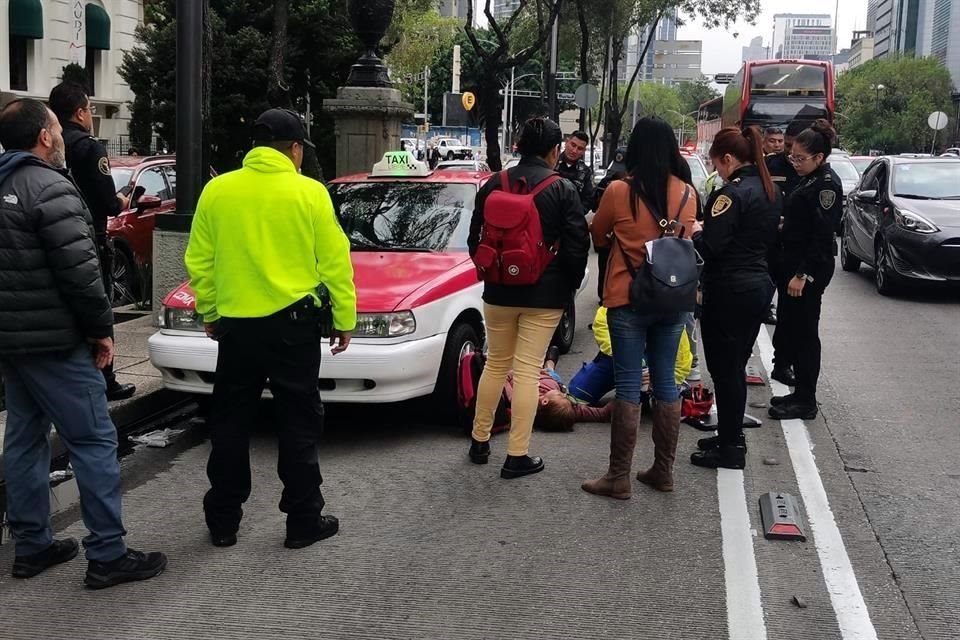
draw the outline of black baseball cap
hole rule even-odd
[[[308,138],[306,129],[299,115],[291,110],[278,108],[273,108],[262,113],[257,119],[254,126],[255,132],[254,138],[258,142],[270,142],[289,141],[298,142],[315,149],[314,143]]]

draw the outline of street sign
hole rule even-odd
[[[937,111],[930,114],[927,121],[930,128],[936,131],[942,130],[948,126],[949,118],[947,114],[941,111]]]
[[[464,92],[462,96],[462,105],[466,111],[471,111],[476,103],[476,99],[474,94],[470,92]]]
[[[779,492],[775,493],[771,492],[762,495],[759,500],[761,516],[765,539],[777,539],[805,541],[806,537],[800,525],[800,513],[795,498],[791,495]]]
[[[577,88],[574,94],[574,104],[581,109],[590,109],[599,103],[599,91],[596,86],[590,84],[584,83]]]

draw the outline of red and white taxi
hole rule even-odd
[[[432,171],[405,152],[388,152],[369,175],[353,175],[331,181],[329,188],[342,228],[349,238],[358,299],[358,324],[348,351],[322,359],[319,384],[325,401],[360,403],[394,402],[436,393],[445,407],[454,399],[457,368],[462,354],[483,344],[482,289],[466,247],[475,195],[490,174],[455,171]],[[188,283],[167,295],[161,313],[161,330],[149,339],[150,361],[161,371],[165,386],[176,391],[211,394],[217,357],[217,343],[206,338]],[[573,300],[556,336],[565,352],[572,345],[575,321]]]

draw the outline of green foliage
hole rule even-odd
[[[838,115],[836,121],[844,148],[865,153],[874,150],[890,153],[929,151],[933,133],[927,124],[929,114],[938,110],[951,114],[951,78],[948,70],[935,58],[906,58],[873,60],[841,75],[837,81]],[[953,135],[955,122],[938,136],[946,144]],[[877,85],[885,87],[878,91]]]
[[[680,111],[687,113],[699,110],[700,105],[721,95],[704,79],[702,78],[696,81],[680,83],[676,88],[681,105]]]
[[[452,59],[452,48],[457,37],[458,23],[456,19],[441,17],[434,6],[425,11],[408,11],[395,16],[393,28],[397,31],[397,39],[386,59],[391,72],[392,79],[407,101],[416,104],[421,104],[423,95],[423,81],[414,81],[414,76],[423,73],[425,67],[430,67],[432,75],[437,75],[437,70],[433,66],[438,60],[441,53],[448,53],[447,57]],[[446,77],[446,90],[450,90],[450,77],[449,73]]]

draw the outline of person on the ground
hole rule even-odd
[[[117,216],[130,205],[129,200],[125,195],[118,193],[112,177],[108,154],[102,143],[92,136],[94,108],[84,88],[74,83],[61,83],[54,87],[49,98],[50,107],[58,118],[63,128],[63,136],[66,147],[66,164],[93,217],[102,278],[106,294],[112,298],[113,290],[113,266],[114,250],[112,242],[107,234],[107,218]],[[118,382],[111,363],[102,370],[107,384],[106,392],[109,401],[128,399],[136,393],[136,385]]]
[[[92,588],[103,588],[130,581],[150,579],[163,571],[168,559],[161,553],[142,553],[126,546],[121,511],[121,482],[116,429],[109,415],[101,370],[113,360],[112,310],[100,276],[92,216],[67,172],[62,128],[55,114],[39,101],[19,98],[0,110],[0,143],[6,151],[0,158],[0,343],[0,372],[4,381],[7,420],[3,451],[8,523],[15,539],[13,577],[30,578],[55,565],[75,558],[79,544],[72,538],[54,540],[51,526],[49,475],[50,461],[49,432],[51,422],[68,450],[79,489],[82,518],[90,533],[83,541],[88,562],[85,583]]]
[[[589,493],[628,500],[632,492],[630,475],[641,410],[642,376],[644,355],[648,360],[655,403],[653,410],[655,459],[653,467],[637,475],[638,480],[664,492],[673,490],[673,464],[679,432],[681,402],[673,375],[680,335],[684,328],[682,313],[637,312],[630,304],[629,291],[631,276],[625,257],[637,269],[646,259],[646,243],[661,236],[660,220],[675,220],[689,235],[696,221],[696,200],[693,189],[680,177],[686,161],[681,157],[673,129],[663,119],[647,117],[638,121],[630,136],[626,161],[629,179],[613,183],[608,187],[594,219],[591,231],[596,247],[612,247],[605,281],[604,304],[607,308],[615,368],[616,392],[613,409],[609,469],[603,477],[583,483],[582,488]]]
[[[254,148],[245,156],[242,168],[210,180],[202,192],[194,218],[185,260],[197,306],[209,336],[218,342],[219,348],[212,403],[211,450],[207,471],[211,486],[203,501],[207,526],[214,546],[235,545],[244,504],[251,493],[249,439],[267,378],[277,407],[279,446],[278,472],[284,487],[279,509],[287,514],[285,547],[302,548],[336,534],[340,526],[336,517],[321,514],[325,505],[317,450],[324,419],[318,383],[322,346],[320,331],[320,286],[325,287],[331,303],[333,328],[330,340],[334,357],[348,348],[356,322],[356,298],[349,242],[337,221],[331,198],[322,184],[299,173],[306,146],[312,146],[300,117],[290,110],[270,109],[259,116],[254,125]]]
[[[556,171],[563,177],[572,182],[579,196],[585,214],[594,208],[594,188],[592,171],[588,165],[583,159],[589,142],[589,135],[582,131],[574,131],[567,139],[563,146],[562,154],[556,166]]]
[[[621,180],[626,177],[626,166],[625,162],[626,148],[618,148],[615,153],[613,161],[609,167],[605,176],[594,191],[594,201],[591,206],[592,210],[596,211],[603,194],[610,183],[616,180]],[[595,248],[598,257],[597,261],[598,269],[597,292],[599,303],[603,305],[603,288],[609,254],[609,248]]]
[[[769,127],[764,130],[763,150],[764,156],[769,156],[783,153],[785,143],[783,130],[779,127]]]
[[[799,135],[793,145],[791,160],[803,181],[786,201],[782,234],[783,261],[786,295],[780,302],[781,313],[778,330],[783,331],[782,347],[795,368],[796,382],[794,393],[776,397],[771,401],[770,416],[779,419],[801,418],[812,419],[818,414],[816,392],[821,362],[821,346],[819,327],[823,294],[833,276],[837,250],[834,232],[842,208],[842,182],[829,166],[828,159],[836,140],[836,132],[826,120],[821,119]]]
[[[782,196],[770,178],[763,156],[760,131],[755,126],[742,130],[732,127],[721,130],[716,136],[709,153],[712,161],[726,184],[709,199],[702,231],[693,236],[696,248],[704,260],[702,314],[701,319],[702,339],[708,368],[714,382],[718,421],[718,436],[698,441],[700,451],[693,454],[690,461],[695,465],[712,468],[744,469],[746,446],[742,428],[747,398],[747,386],[744,372],[776,287],[768,273],[767,257],[774,245],[782,209]]]
[[[538,402],[537,383],[544,356],[565,308],[583,280],[589,251],[589,235],[580,198],[570,181],[555,178],[562,137],[560,126],[548,118],[538,117],[527,121],[523,126],[518,143],[521,158],[518,165],[506,171],[511,186],[523,180],[528,190],[534,190],[544,180],[555,180],[533,198],[543,231],[543,243],[556,247],[555,255],[534,285],[484,282],[483,298],[488,347],[488,358],[479,384],[469,457],[474,463],[485,464],[490,454],[489,441],[495,412],[507,375],[513,366],[514,390],[507,456],[501,472],[502,478],[516,478],[540,472],[545,467],[542,458],[529,456],[529,445]],[[499,174],[495,174],[478,193],[470,227],[468,245],[471,257],[476,256],[485,222],[485,203],[494,190],[507,190]]]

